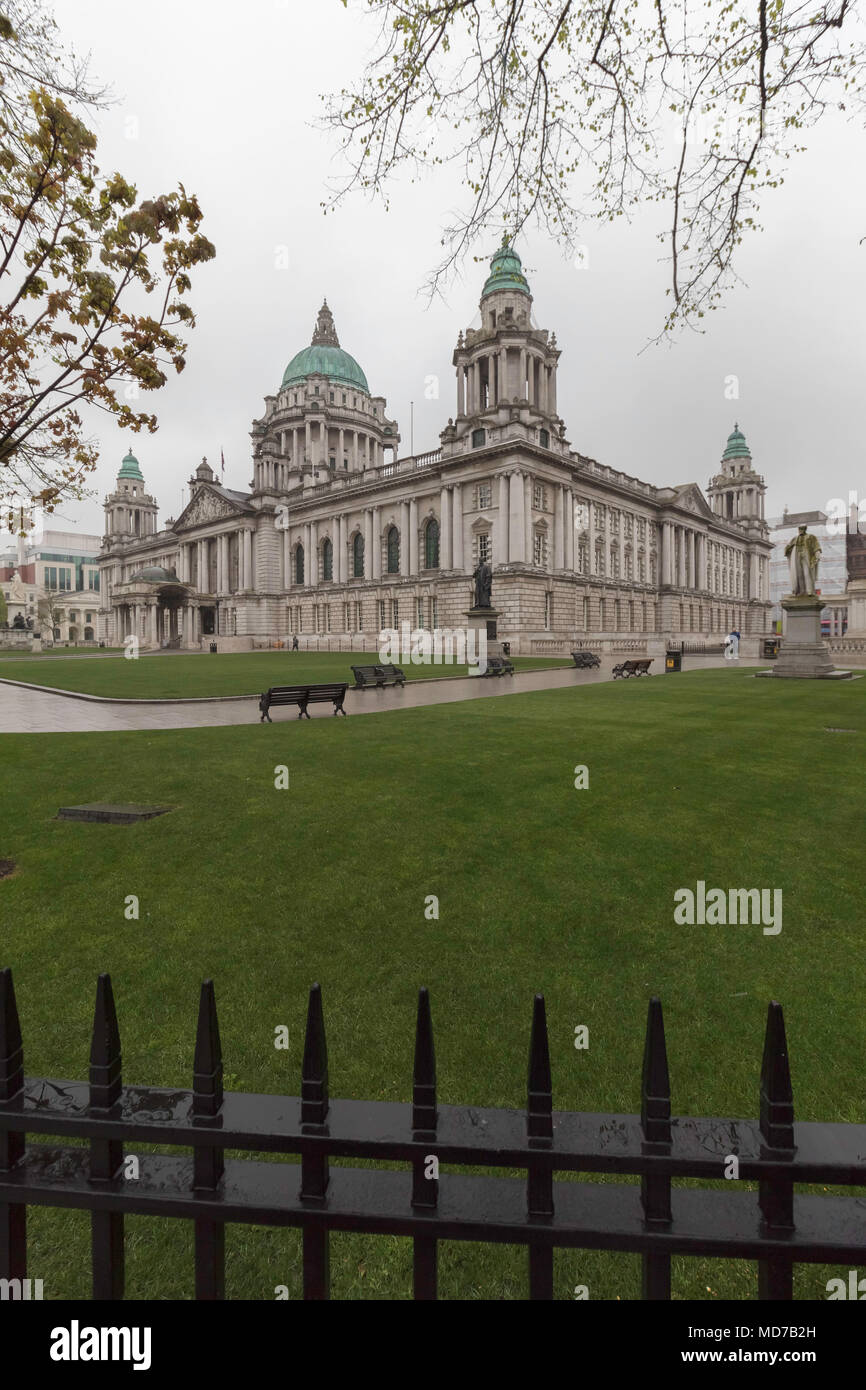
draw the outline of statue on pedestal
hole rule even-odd
[[[481,561],[473,573],[473,577],[475,581],[475,595],[474,604],[475,608],[491,608],[492,580],[492,569],[487,561]]]
[[[816,596],[819,561],[822,553],[817,537],[808,533],[805,524],[798,527],[798,535],[790,540],[785,547],[785,555],[788,560],[792,595]]]

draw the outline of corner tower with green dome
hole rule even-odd
[[[326,299],[320,308],[310,344],[294,354],[285,369],[277,395],[265,397],[265,415],[253,423],[253,491],[271,497],[294,488],[321,484],[342,473],[370,473],[383,467],[386,459],[396,461],[400,437],[396,421],[387,418],[385,398],[371,395],[366,375],[357,360],[340,345],[332,312]]]
[[[532,323],[532,294],[518,254],[507,238],[492,256],[479,301],[480,324],[460,333],[452,360],[457,372],[457,412],[441,435],[443,451],[447,456],[494,442],[506,433],[548,453],[567,455],[569,447],[556,405],[556,378],[559,355],[554,336]]]
[[[106,519],[106,538],[118,539],[127,538],[136,539],[153,535],[157,529],[158,506],[155,499],[146,493],[145,481],[139,462],[130,449],[122,460],[117,477],[115,490],[106,497],[104,504]]]
[[[755,535],[766,536],[770,533],[765,518],[765,481],[753,468],[752,457],[746,440],[736,421],[733,430],[728,437],[721,461],[720,471],[711,478],[707,490],[707,497],[714,511],[723,519],[735,523],[744,530]]]

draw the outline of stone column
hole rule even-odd
[[[312,462],[311,420],[308,417],[305,421],[305,461]]]
[[[520,364],[520,375],[518,395],[521,400],[525,398],[526,386],[527,353],[525,348],[521,347],[519,360]]]
[[[672,581],[672,548],[671,523],[664,521],[662,527],[661,585],[670,585]]]
[[[372,538],[372,579],[377,582],[381,577],[381,563],[382,559],[381,546],[381,514],[379,506],[374,506],[372,510],[372,522],[371,526]]]
[[[555,418],[557,409],[556,398],[556,366],[553,362],[550,368],[550,372],[548,386],[548,413]]]
[[[440,494],[440,569],[447,570],[452,569],[451,518],[451,501],[450,492],[447,487],[442,487]]]
[[[509,512],[510,508],[509,495],[509,477],[508,473],[501,473],[499,479],[498,516],[496,521],[495,538],[493,548],[493,556],[495,563],[504,564],[509,562]]]
[[[418,515],[417,499],[413,497],[409,503],[409,576],[417,576],[419,572]]]
[[[524,487],[525,554],[526,562],[532,564],[534,557],[532,511],[532,484],[530,476],[526,473],[523,480]]]
[[[249,529],[245,529],[243,533],[244,547],[244,556],[245,588],[249,591],[253,586],[252,563],[252,534]],[[305,578],[307,572],[305,568]]]
[[[311,585],[315,583],[315,570],[313,556],[313,544],[312,523],[308,522],[304,526],[304,576],[306,585]]]
[[[339,544],[338,548],[339,556],[339,582],[344,584],[347,580],[348,576],[347,531],[347,518],[345,514],[341,514],[339,518]]]
[[[356,428],[352,433],[352,467],[353,471],[357,471],[359,467],[359,434]]]
[[[524,562],[526,558],[525,547],[524,494],[524,481],[522,473],[516,471],[509,474],[509,495],[508,558],[510,562]]]
[[[158,648],[158,632],[157,628],[158,612],[158,606],[155,599],[150,606],[149,619],[150,643],[152,649]]]
[[[463,522],[462,483],[456,483],[452,489],[452,567],[457,570],[462,571],[464,567]]]
[[[283,533],[282,556],[283,554],[283,587],[288,590],[293,582],[293,576],[291,570],[291,560],[290,537],[288,526]]]
[[[499,401],[508,401],[508,395],[507,348],[503,346],[499,352]]]
[[[572,573],[575,567],[575,532],[574,497],[570,488],[566,487],[564,496],[565,500],[564,530],[565,536],[565,568]]]
[[[558,486],[555,501],[554,537],[554,569],[561,569],[565,568],[565,539],[564,535],[565,517],[565,486]]]
[[[464,368],[461,362],[457,368],[457,413],[459,417],[465,414],[464,372]]]
[[[338,451],[336,461],[336,466],[339,471],[344,469],[345,432],[343,428],[338,429]]]
[[[323,418],[320,428],[320,445],[321,455],[320,462],[323,467],[327,467],[329,462],[328,431],[328,427],[327,423]],[[337,466],[342,467],[341,463]]]
[[[472,394],[472,402],[471,413],[478,413],[481,408],[480,367],[480,362],[477,358],[472,366],[473,381]]]
[[[410,547],[409,536],[410,518],[409,503],[404,501],[401,505],[400,522],[400,572],[403,577],[408,577],[410,570]]]
[[[706,536],[701,532],[697,537],[697,572],[696,587],[702,591],[706,590],[708,586],[707,582],[706,563],[707,559]]]
[[[688,534],[686,528],[679,526],[679,587],[683,589],[687,588],[687,544]]]
[[[373,516],[371,508],[366,508],[364,515],[364,580],[370,580],[372,576],[373,546]]]

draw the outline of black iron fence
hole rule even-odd
[[[411,1237],[414,1243],[414,1297],[436,1298],[438,1241],[450,1239],[526,1245],[529,1295],[536,1300],[553,1298],[553,1252],[558,1246],[641,1254],[644,1299],[669,1299],[673,1254],[758,1260],[760,1299],[791,1299],[794,1262],[854,1265],[866,1254],[866,1205],[861,1198],[794,1194],[794,1184],[866,1186],[866,1125],[796,1122],[781,1005],[769,1004],[761,1072],[758,1121],[673,1117],[661,1003],[649,1001],[639,1115],[608,1115],[554,1111],[544,998],[536,994],[532,1016],[526,1111],[441,1105],[437,1102],[433,1031],[427,990],[419,991],[412,1104],[329,1099],[326,1040],[320,987],[310,990],[300,1097],[225,1093],[213,982],[202,985],[191,1091],[123,1086],[119,1034],[110,978],[99,977],[88,1083],[24,1078],[22,1039],[10,972],[0,971],[0,1279],[26,1279],[26,1207],[33,1204],[90,1210],[92,1227],[92,1286],[94,1299],[121,1299],[124,1291],[124,1216],[132,1212],[195,1222],[195,1297],[224,1298],[226,1222],[302,1227],[304,1297],[329,1297],[329,1232],[339,1230]],[[124,1178],[124,1144],[189,1146],[192,1158],[142,1153],[136,1181]],[[526,1179],[438,1174],[438,1164],[526,1170]],[[639,1176],[639,1184],[554,1182],[556,1171]],[[300,1166],[223,1157],[226,1149],[300,1155]],[[331,1158],[406,1162],[409,1172],[328,1166]],[[722,1189],[674,1188],[675,1178],[717,1180],[730,1175],[735,1158],[739,1176]],[[88,1140],[88,1147],[25,1146],[27,1133]]]

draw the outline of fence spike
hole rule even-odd
[[[0,972],[0,1104],[10,1103],[23,1088],[24,1079],[23,1060],[23,1043],[11,969],[5,966]]]
[[[782,1005],[772,1000],[768,1006],[761,1074],[760,1105],[760,1130],[765,1143],[771,1148],[794,1149],[794,1129],[793,1095]]]
[[[110,974],[99,974],[92,1037],[89,1076],[91,1109],[109,1109],[120,1097],[122,1085],[121,1074],[121,1045]]]
[[[310,990],[302,1071],[301,1108],[301,1124],[325,1124],[328,1110],[328,1065],[327,1050],[320,984],[314,983]]]
[[[649,1001],[642,1072],[641,1097],[641,1124],[646,1142],[671,1143],[671,1102],[670,1081],[661,1000],[654,995]]]
[[[435,1130],[437,1121],[435,1056],[429,993],[425,986],[419,989],[417,1012],[413,1078],[413,1102],[412,1127],[416,1130]]]
[[[534,1000],[530,1045],[528,1074],[527,1129],[529,1137],[552,1138],[552,1083],[544,995],[537,993]]]
[[[201,1116],[212,1116],[217,1114],[223,1104],[223,1070],[222,1053],[213,981],[209,979],[202,982],[194,1058],[193,1095],[193,1114]]]

